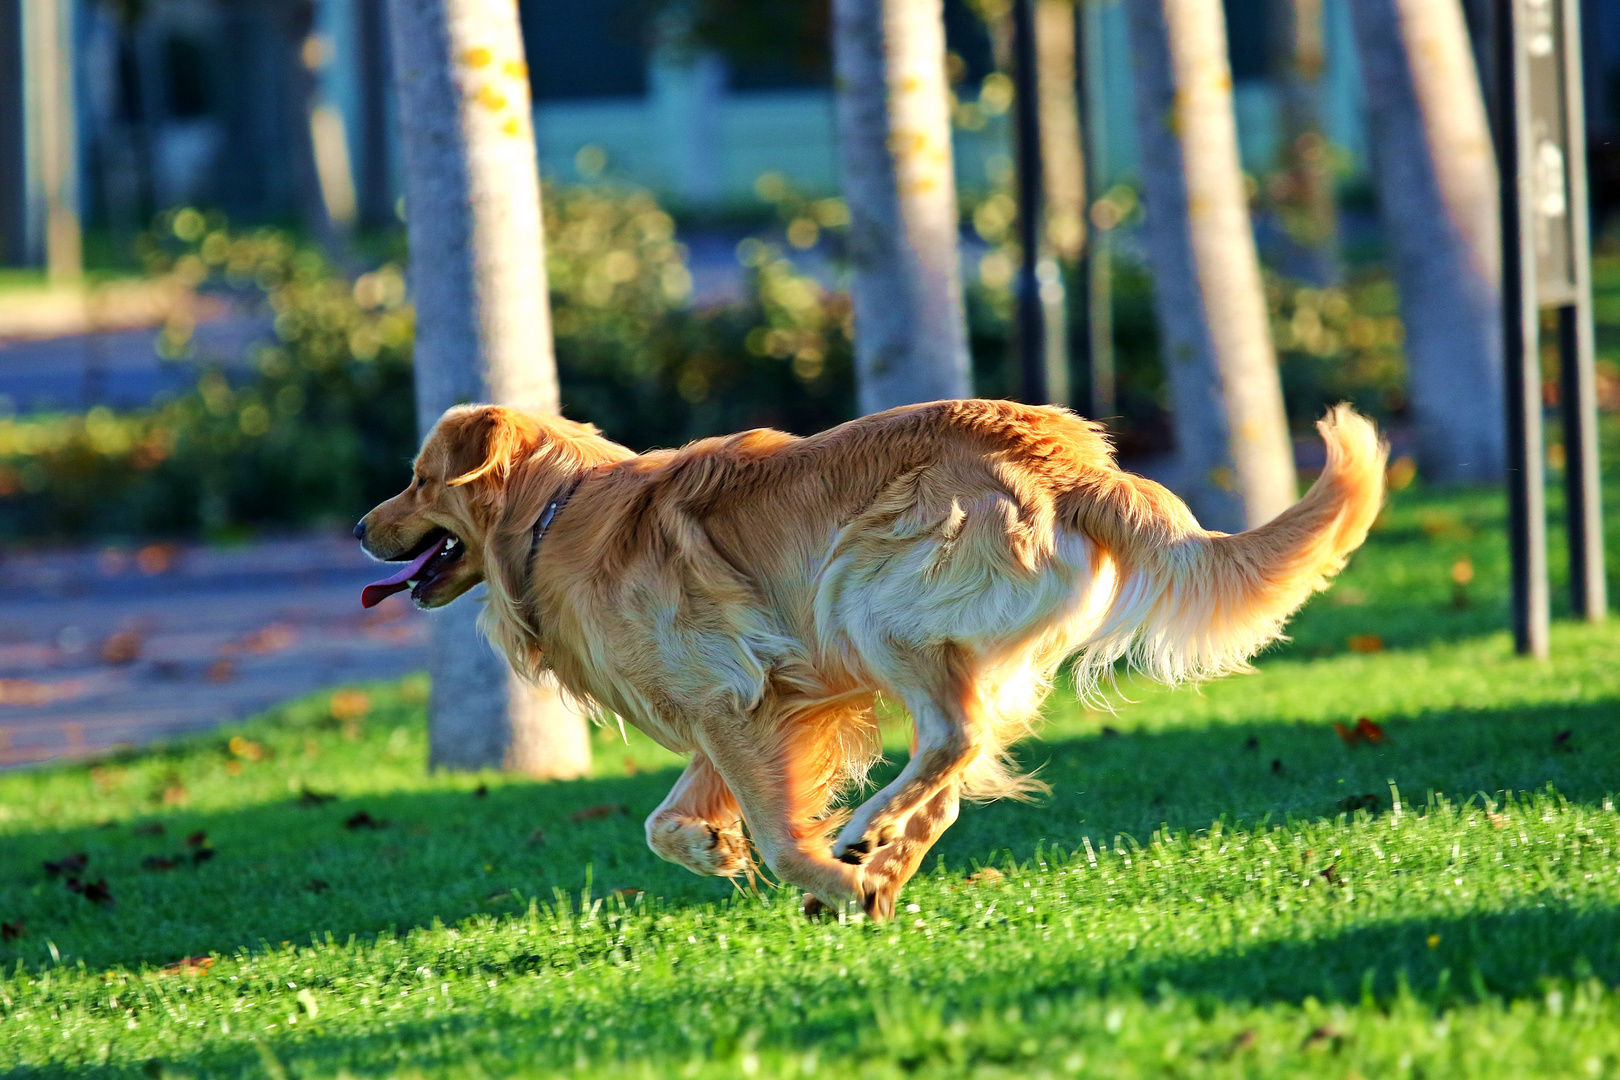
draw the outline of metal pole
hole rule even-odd
[[[1535,244],[1532,225],[1524,211],[1530,204],[1532,176],[1523,166],[1533,160],[1526,147],[1529,87],[1521,62],[1524,54],[1517,38],[1521,29],[1514,0],[1497,0],[1498,123],[1498,159],[1501,179],[1502,309],[1508,444],[1508,483],[1513,622],[1516,651],[1544,659],[1549,651],[1549,609],[1543,469],[1542,403],[1539,357],[1539,319],[1533,263]]]
[[[1049,401],[1045,340],[1046,331],[1039,276],[1042,200],[1041,159],[1033,0],[1014,0],[1014,64],[1015,68],[1018,210],[1021,262],[1018,278],[1018,336],[1023,399],[1031,404]]]
[[[1088,224],[1082,276],[1087,292],[1087,328],[1086,357],[1089,380],[1088,413],[1093,420],[1106,420],[1116,413],[1115,366],[1113,347],[1111,234],[1094,216]],[[1081,0],[1077,21],[1082,36],[1076,57],[1081,68],[1082,133],[1085,143],[1087,205],[1094,206],[1103,195],[1107,179],[1106,52],[1102,38],[1103,0]]]
[[[1599,623],[1607,614],[1599,460],[1591,276],[1582,59],[1578,0],[1561,0],[1566,79],[1564,85],[1567,124],[1569,207],[1575,291],[1573,303],[1559,310],[1559,334],[1562,422],[1566,461],[1565,476],[1572,607],[1576,617]]]

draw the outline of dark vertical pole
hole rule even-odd
[[[0,0],[0,265],[21,265],[25,260],[26,238],[26,196],[22,1],[18,0]]]
[[[1045,324],[1038,273],[1042,218],[1042,168],[1039,135],[1039,109],[1033,0],[1014,0],[1014,47],[1019,235],[1022,251],[1017,290],[1019,347],[1023,400],[1032,403],[1045,403],[1049,395],[1046,369]]]
[[[1568,134],[1569,207],[1575,292],[1574,303],[1559,310],[1559,334],[1563,439],[1566,450],[1566,485],[1572,604],[1575,617],[1600,622],[1607,612],[1598,442],[1588,196],[1580,14],[1578,0],[1562,0],[1562,24],[1566,78],[1564,88]]]
[[[376,228],[394,224],[388,121],[388,100],[390,87],[385,0],[357,0],[355,7],[357,48],[360,71],[360,121],[357,215],[361,227]]]
[[[1086,290],[1087,326],[1085,359],[1089,385],[1088,414],[1092,419],[1105,421],[1115,413],[1116,403],[1113,347],[1111,233],[1093,217],[1088,226],[1080,277]],[[1101,28],[1102,8],[1099,0],[1081,0],[1077,14],[1080,38],[1076,53],[1081,85],[1081,124],[1085,147],[1087,207],[1093,206],[1105,194],[1107,150],[1105,58]]]
[[[1523,151],[1528,115],[1528,86],[1522,66],[1516,0],[1497,0],[1496,32],[1498,108],[1497,149],[1501,180],[1502,306],[1508,446],[1508,481],[1513,623],[1516,651],[1541,658],[1548,656],[1549,618],[1543,464],[1541,383],[1539,361],[1539,315],[1535,290],[1533,233],[1524,211],[1530,205],[1529,174],[1521,165],[1528,157]]]

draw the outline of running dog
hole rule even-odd
[[[1161,485],[1118,469],[1102,428],[1060,408],[959,399],[898,408],[804,438],[762,429],[639,455],[576,422],[488,405],[451,408],[424,441],[409,488],[369,512],[355,530],[371,556],[407,565],[364,591],[367,606],[406,588],[420,608],[443,607],[483,581],[489,594],[480,625],[515,668],[533,679],[551,671],[570,695],[628,721],[691,763],[645,827],[653,851],[700,874],[735,876],[753,868],[750,842],[777,877],[804,890],[806,912],[855,901],[874,919],[892,915],[898,892],[957,814],[960,800],[1026,795],[1041,786],[1016,772],[1007,748],[1029,732],[1056,667],[1070,656],[1083,694],[1123,661],[1167,684],[1239,671],[1363,541],[1382,503],[1386,450],[1370,422],[1341,405],[1317,425],[1329,452],[1325,469],[1300,502],[1263,526],[1235,535],[1204,531],[1184,504]],[[876,759],[876,695],[903,703],[914,723],[913,753],[899,776],[851,812],[833,808]]]

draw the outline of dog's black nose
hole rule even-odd
[[[354,537],[358,540],[363,541],[365,536],[366,528],[364,520],[358,522],[352,531]]]

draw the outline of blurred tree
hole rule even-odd
[[[971,396],[972,388],[958,255],[958,212],[953,168],[942,0],[833,0],[833,46],[842,189],[850,211],[848,248],[854,271],[853,289],[858,407],[866,413],[912,402]]]
[[[1359,0],[1350,6],[1366,89],[1374,179],[1406,331],[1407,395],[1417,431],[1419,467],[1427,478],[1441,482],[1500,479],[1506,466],[1500,306],[1500,243],[1497,171],[1491,137],[1459,0]]]
[[[1035,6],[1040,135],[1042,153],[1046,242],[1055,257],[1071,267],[1079,257],[1085,240],[1085,172],[1080,128],[1076,55],[1076,0],[1038,0]]]
[[[1283,399],[1238,154],[1224,18],[1220,0],[1126,0],[1137,93],[1136,113],[1146,212],[1146,236],[1184,495],[1204,526],[1231,531],[1267,521],[1297,499],[1297,484]]]
[[[459,402],[489,401],[548,412],[558,409],[557,379],[552,347],[538,171],[527,75],[516,5],[504,0],[390,0],[390,22],[405,166],[408,231],[417,318],[415,377],[419,429],[425,433],[446,408]],[[503,766],[535,775],[573,777],[589,771],[590,753],[586,722],[565,703],[552,679],[537,687],[521,683],[476,631],[477,603],[451,604],[434,619],[429,759],[434,766],[469,768]]]
[[[1337,228],[1333,168],[1322,120],[1322,78],[1325,65],[1324,0],[1280,0],[1273,4],[1273,65],[1280,93],[1282,146],[1277,170],[1267,182],[1269,201],[1279,219],[1286,240],[1279,262],[1286,274],[1320,288],[1337,283],[1342,277]]]

